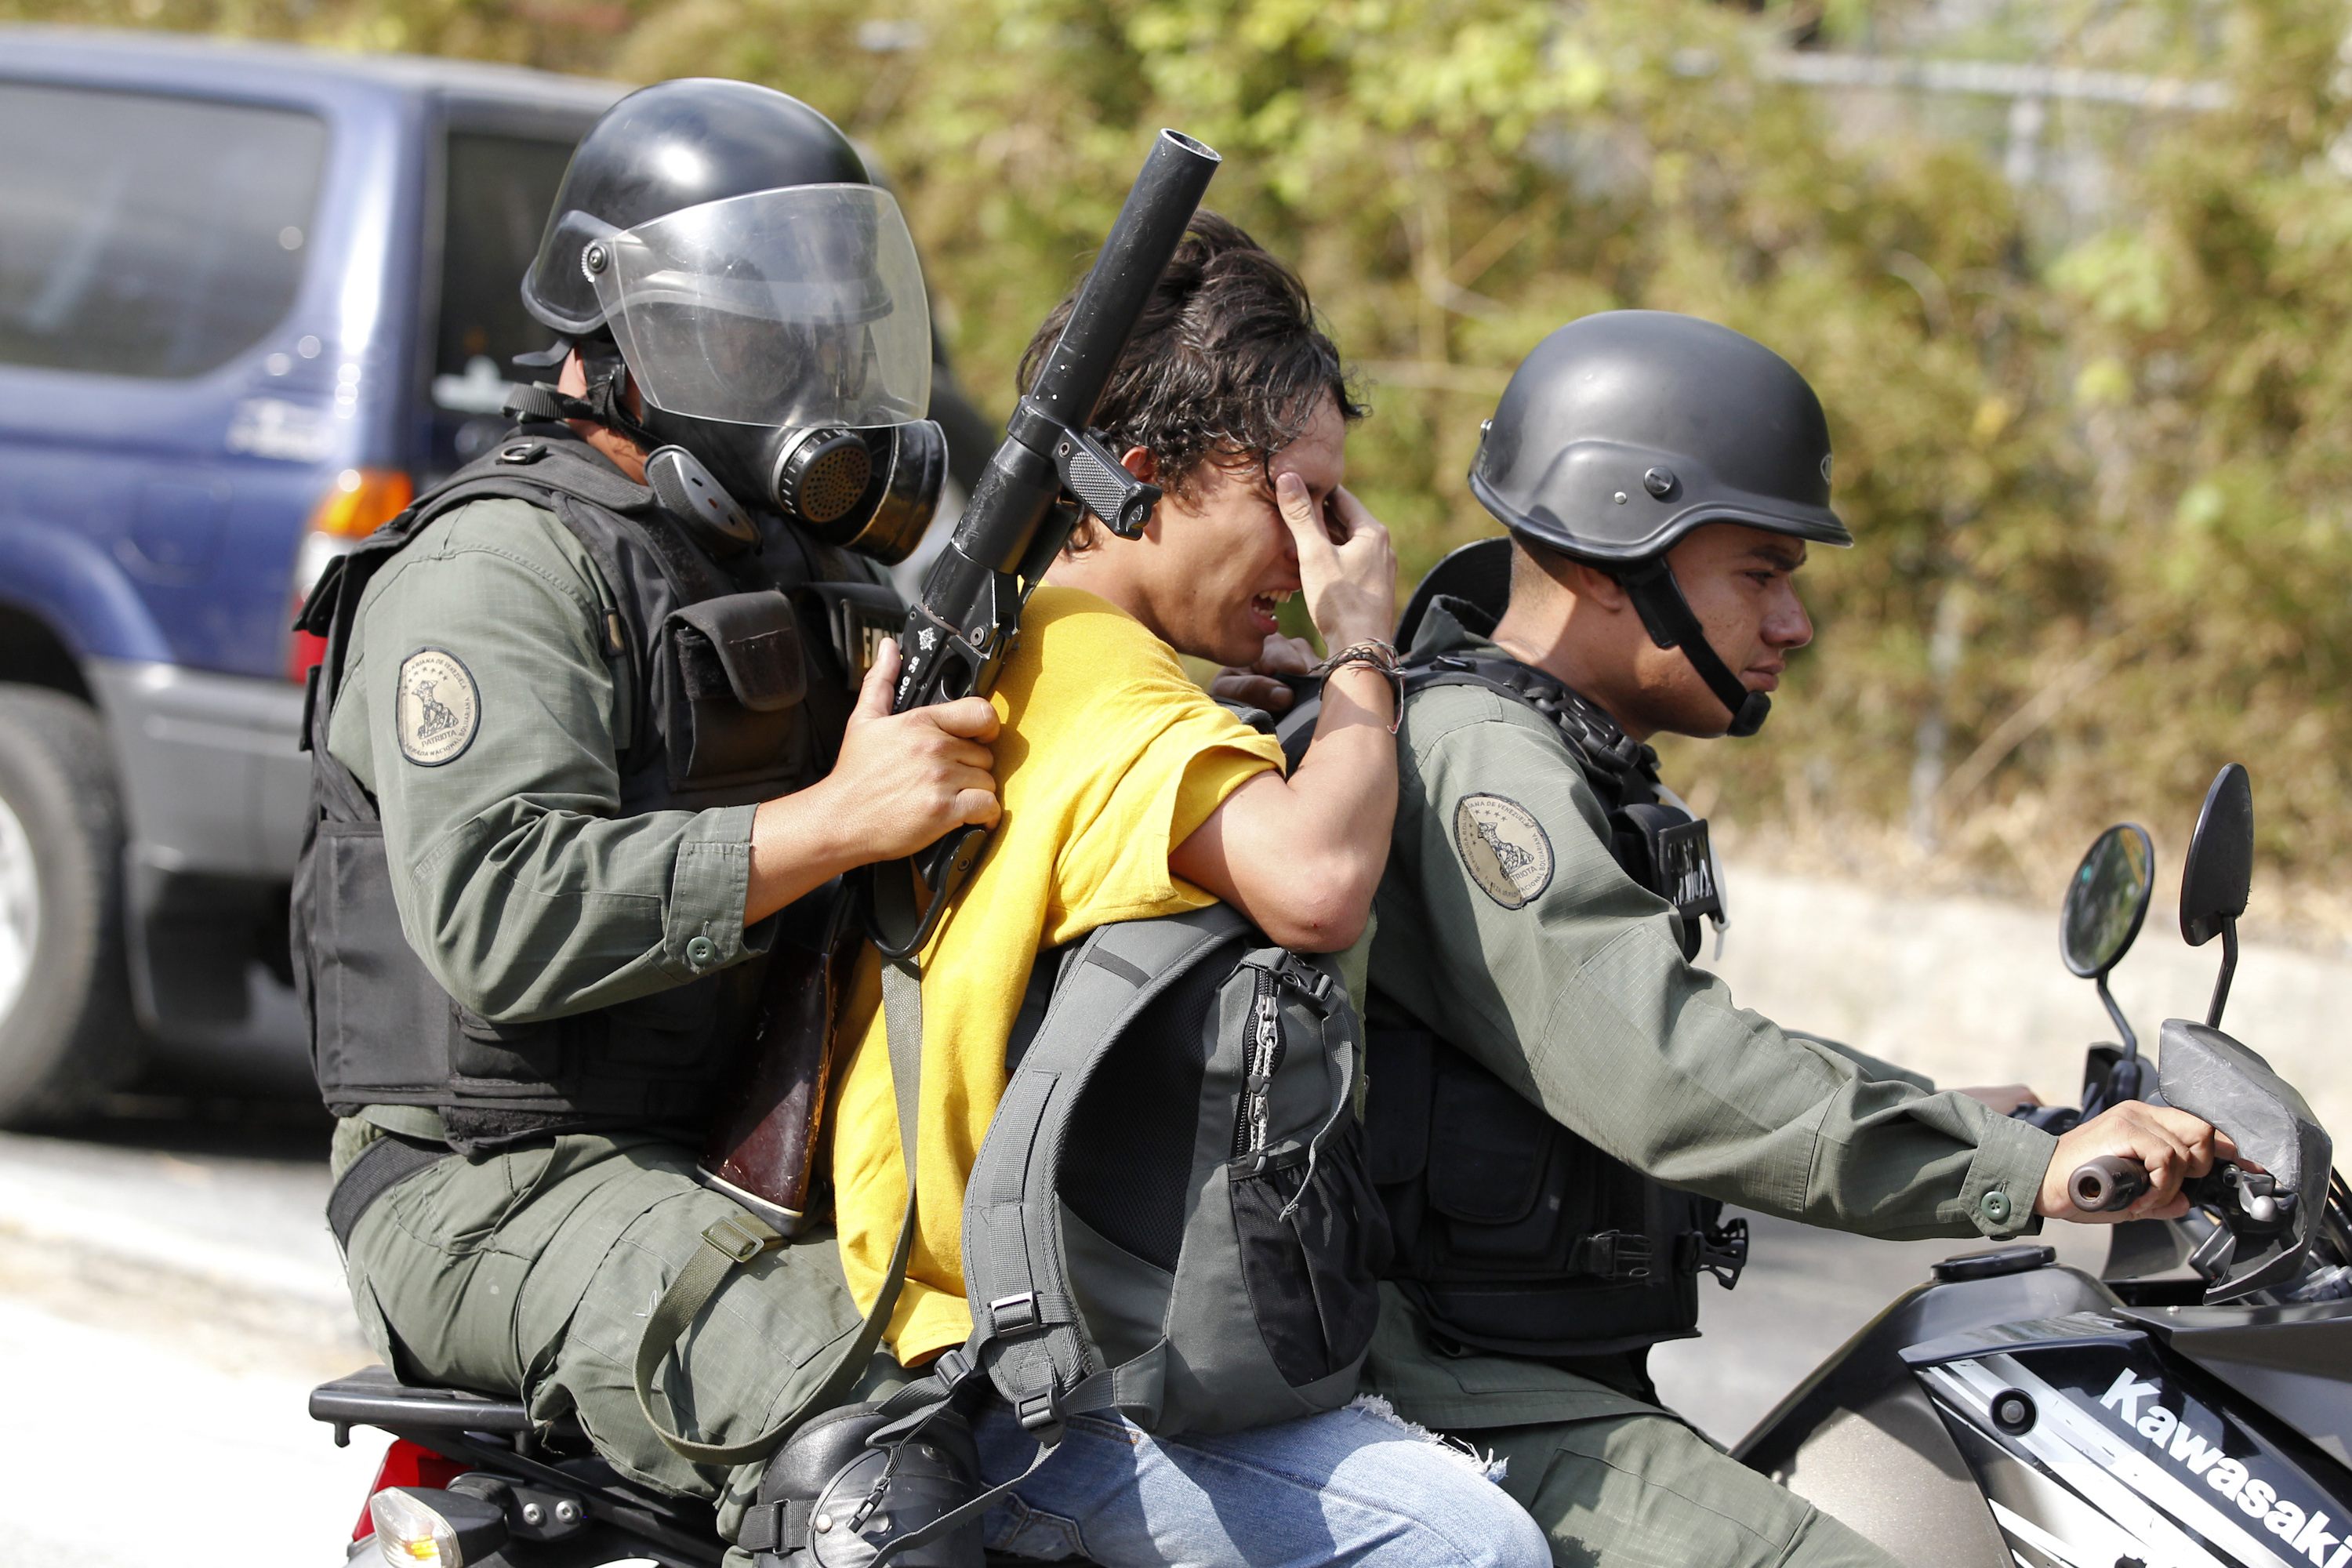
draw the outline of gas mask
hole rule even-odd
[[[864,429],[833,426],[764,428],[688,420],[649,406],[643,423],[656,443],[647,462],[647,481],[667,510],[717,528],[719,548],[756,542],[756,528],[737,501],[780,516],[814,537],[893,565],[913,552],[933,518],[946,474],[946,444],[941,427],[928,419]]]
[[[946,471],[944,433],[926,417],[931,365],[928,306],[910,235],[891,195],[868,184],[788,186],[688,207],[631,228],[586,234],[580,257],[612,332],[612,345],[585,346],[594,415],[651,447],[646,478],[667,510],[689,521],[717,549],[741,548],[757,541],[753,511],[780,516],[818,538],[893,564],[916,548],[935,510]],[[635,384],[644,407],[627,412],[624,376]],[[575,211],[566,220],[586,226],[596,220]]]

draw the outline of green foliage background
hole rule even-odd
[[[2011,187],[1964,111],[1857,115],[1851,100],[1776,83],[1761,65],[1789,45],[1867,47],[1902,5],[1748,9],[1694,0],[0,0],[0,16],[207,31],[485,58],[635,79],[714,73],[770,82],[812,100],[880,153],[910,214],[965,383],[1001,413],[1020,346],[1103,231],[1157,125],[1177,124],[1225,153],[1211,200],[1300,267],[1376,405],[1349,451],[1358,487],[1396,532],[1409,581],[1447,547],[1492,530],[1460,484],[1483,419],[1515,360],[1549,329],[1584,311],[1629,305],[1697,311],[1761,337],[1806,371],[1828,405],[1837,451],[1837,502],[1863,542],[1807,570],[1820,631],[1758,742],[1682,748],[1673,765],[1763,838],[2051,892],[2090,831],[2118,816],[2147,820],[2177,850],[2212,769],[2232,755],[2254,767],[2268,861],[2319,886],[2352,868],[2348,605],[2352,599],[2352,274],[2346,12],[2338,0],[2047,0],[2034,47],[2051,63],[2197,76],[2228,84],[2233,107],[2196,115],[2117,108],[2074,122],[2103,143],[2113,189],[2095,222],[2055,221]],[[1979,56],[2020,47],[1994,36],[1965,41]]]

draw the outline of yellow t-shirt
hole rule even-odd
[[[923,1199],[908,1272],[887,1336],[901,1361],[914,1363],[971,1334],[961,1262],[961,1205],[970,1172],[1006,1083],[1004,1050],[1038,952],[1114,921],[1181,912],[1215,902],[1213,896],[1172,876],[1167,856],[1248,778],[1282,763],[1279,744],[1243,724],[1188,678],[1174,651],[1130,616],[1092,594],[1045,585],[1034,594],[993,699],[1003,727],[993,752],[1003,816],[983,859],[922,953],[924,1028],[919,1159]],[[878,957],[869,948],[858,964],[841,1025],[856,1046],[836,1100],[832,1163],[843,1268],[860,1309],[870,1309],[886,1274],[905,1205],[903,1166],[879,993]]]

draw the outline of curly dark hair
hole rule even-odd
[[[1327,394],[1350,423],[1370,412],[1353,395],[1346,369],[1298,278],[1233,221],[1203,209],[1196,215],[1113,373],[1094,420],[1115,451],[1138,446],[1154,454],[1162,489],[1185,496],[1209,461],[1230,470],[1268,470],[1272,458],[1301,435]],[[1062,331],[1075,302],[1075,291],[1057,305],[1034,336],[1020,363],[1019,386],[1026,394]],[[1083,548],[1092,531],[1084,526],[1074,542]]]

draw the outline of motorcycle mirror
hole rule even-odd
[[[2069,886],[2062,911],[2061,955],[2069,972],[2081,978],[2099,979],[2112,970],[2136,941],[2150,902],[2153,889],[2154,850],[2148,833],[2136,824],[2120,824],[2105,829],[2084,856]]]
[[[2231,762],[2218,773],[2204,800],[2184,865],[2180,900],[2180,928],[2186,942],[2200,947],[2219,934],[2223,940],[2223,962],[2205,1023],[2217,1029],[2238,960],[2236,925],[2248,902],[2253,851],[2252,808],[2250,776],[2242,765]]]
[[[2153,888],[2154,849],[2148,834],[2136,824],[2117,824],[2096,838],[2077,867],[2063,904],[2060,937],[2062,960],[2073,974],[2094,980],[2100,998],[2120,1034],[2124,1062],[2137,1058],[2137,1038],[2108,987],[2107,975],[2136,941],[2149,904]]]

